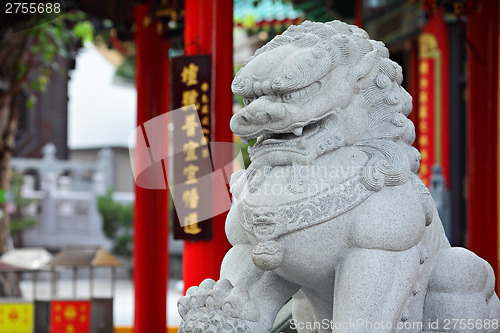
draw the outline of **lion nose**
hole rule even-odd
[[[285,118],[286,112],[285,107],[282,105],[273,104],[275,105],[257,105],[258,104],[262,104],[255,101],[246,107],[242,109],[235,115],[238,123],[243,126],[248,125],[262,125],[271,122],[276,122],[281,120]],[[255,103],[256,105],[252,105]]]
[[[269,115],[265,112],[251,112],[248,110],[242,110],[236,118],[239,124],[242,125],[262,125],[269,122],[271,120],[270,119]]]

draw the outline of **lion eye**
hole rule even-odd
[[[243,98],[243,103],[246,107],[247,106],[256,99],[255,97],[251,97],[249,98]]]
[[[286,94],[288,95],[284,95],[283,94],[282,99],[284,102],[288,102],[293,99],[291,98],[293,97],[292,94]]]
[[[309,99],[317,94],[321,87],[321,83],[322,82],[318,81],[308,86],[281,96],[281,100],[285,103],[290,103],[292,102],[298,104],[302,104],[308,101]]]

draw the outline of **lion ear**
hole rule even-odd
[[[378,65],[380,61],[380,57],[377,52],[377,50],[373,50],[365,55],[359,62],[354,69],[352,73],[352,77],[354,86],[360,89],[366,88],[372,81],[375,77],[378,71],[379,66]]]

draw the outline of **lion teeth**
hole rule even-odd
[[[240,141],[245,144],[248,144],[249,143],[249,139],[244,137],[240,137]]]
[[[297,136],[301,136],[303,132],[303,128],[301,127],[297,127],[299,128],[295,128],[293,131],[293,133]]]

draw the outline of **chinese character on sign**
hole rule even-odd
[[[184,66],[181,74],[182,78],[182,82],[189,86],[198,84],[197,77],[199,67],[193,63],[190,63],[189,66]]]
[[[202,97],[201,101],[205,104],[209,102],[209,99],[207,94],[203,94]]]
[[[189,190],[185,190],[183,193],[183,200],[187,208],[194,209],[198,207],[198,203],[200,198],[196,187],[194,187]]]
[[[195,114],[191,114],[193,115],[187,115],[185,119],[185,123],[182,127],[182,130],[186,131],[186,136],[190,137],[194,137],[196,133],[196,128],[199,127],[199,122],[198,124],[197,118]]]
[[[419,69],[421,74],[428,74],[429,72],[429,63],[424,61],[420,63]]]
[[[197,234],[201,232],[202,230],[198,225],[197,220],[198,222],[198,214],[195,212],[187,215],[184,219],[184,232],[188,233],[189,234]]]
[[[196,150],[200,145],[200,144],[194,141],[190,140],[189,142],[183,145],[183,149],[186,154],[184,161],[187,162],[193,161],[198,159],[198,157],[196,154]]]
[[[196,90],[192,89],[193,90],[189,90],[183,91],[182,96],[182,106],[188,106],[194,104],[199,104],[197,100],[198,96],[198,92]]]
[[[209,84],[207,82],[203,82],[201,86],[201,88],[203,92],[207,92],[209,88]]]
[[[201,109],[201,113],[204,114],[209,114],[209,106],[207,105],[203,105]]]
[[[201,120],[201,124],[204,126],[209,126],[210,124],[210,118],[208,116],[204,116]]]
[[[188,165],[190,166],[184,168],[183,170],[183,174],[185,175],[187,179],[185,183],[186,184],[193,184],[198,182],[198,180],[196,174],[199,170],[199,167],[196,166],[192,164]]]
[[[418,112],[419,116],[423,119],[427,119],[429,115],[428,113],[428,109],[427,105],[421,105],[420,107],[419,105],[419,110]]]

